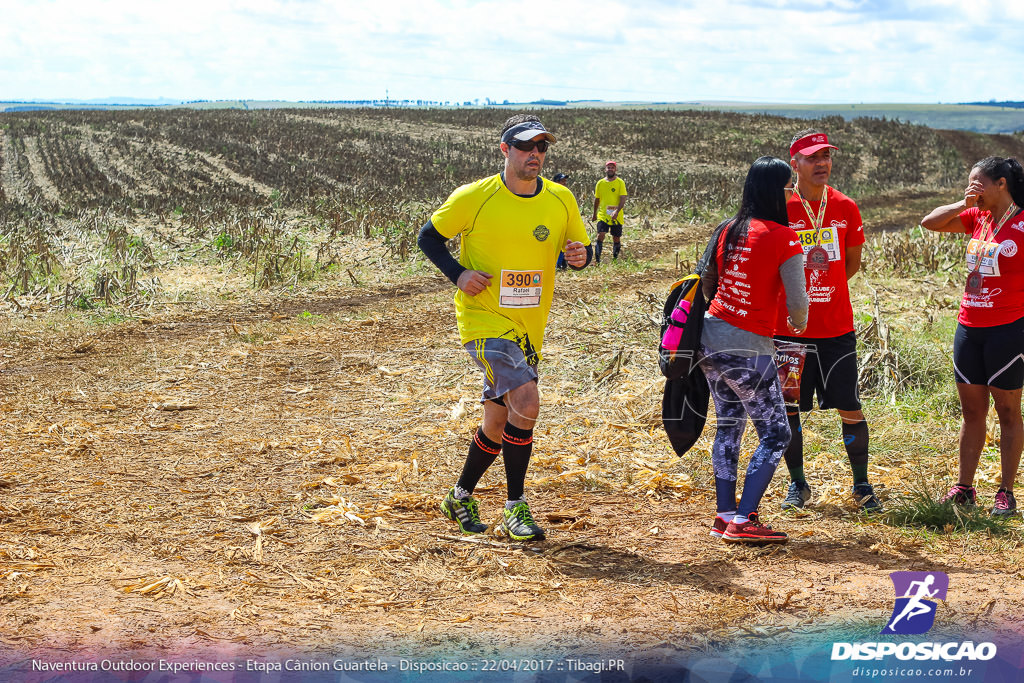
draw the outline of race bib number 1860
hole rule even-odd
[[[539,307],[543,289],[542,283],[543,271],[522,271],[502,270],[499,297],[499,305],[503,307],[526,308]]]

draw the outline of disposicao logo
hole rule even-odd
[[[892,615],[882,633],[907,635],[922,634],[930,630],[934,623],[937,605],[932,599],[945,600],[949,584],[948,576],[942,572],[922,572],[900,571],[889,574],[895,589],[896,599]]]
[[[949,585],[949,577],[943,572],[904,572],[891,572],[890,577],[894,585],[896,598],[892,614],[880,634],[913,635],[927,633],[934,624],[937,606],[936,600],[945,600]],[[995,657],[997,650],[995,643],[966,641],[962,642],[861,642],[855,643],[837,642],[832,645],[831,660],[880,660],[888,656],[894,656],[900,660],[986,661]]]

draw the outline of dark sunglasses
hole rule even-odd
[[[539,153],[545,154],[550,144],[547,140],[533,141],[526,141],[512,140],[509,144],[519,150],[525,152],[533,151],[535,147]]]

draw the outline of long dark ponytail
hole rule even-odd
[[[1019,207],[1024,208],[1024,169],[1015,158],[1003,158],[991,156],[978,161],[973,167],[980,170],[988,179],[994,182],[1001,178],[1006,178],[1007,188],[1014,203]]]
[[[745,241],[750,222],[754,218],[786,225],[788,221],[784,188],[793,174],[790,165],[781,159],[769,156],[762,156],[753,162],[746,176],[740,207],[736,215],[724,221],[715,229],[712,238],[717,246],[722,231],[727,230],[724,250],[715,253],[721,256],[720,263],[724,263],[730,253],[742,245]]]

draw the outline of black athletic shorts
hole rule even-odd
[[[851,331],[841,336],[829,338],[812,338],[785,336],[777,336],[778,340],[801,343],[806,346],[807,352],[801,378],[799,409],[802,413],[813,410],[815,394],[821,409],[835,409],[847,411],[860,410],[856,345],[855,333]]]
[[[959,383],[983,385],[1005,390],[1014,390],[1024,388],[1024,318],[1007,324],[987,327],[970,327],[959,324],[955,332],[953,357],[955,381]]]
[[[613,237],[621,237],[623,228],[622,224],[609,224],[602,221],[598,221],[597,226],[597,233],[605,233],[610,231]]]

